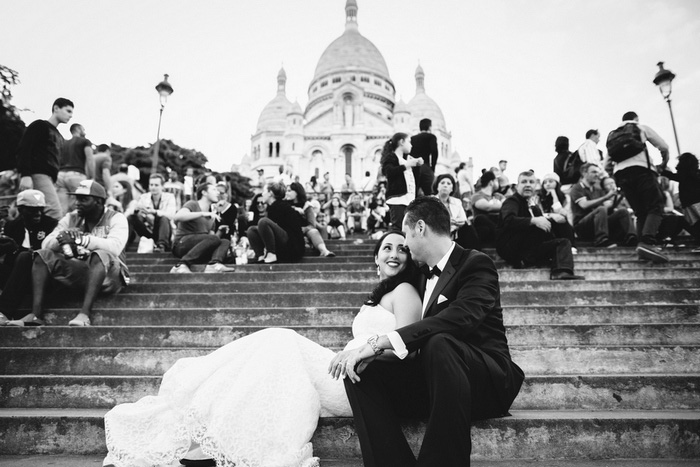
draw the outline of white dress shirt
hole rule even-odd
[[[395,353],[400,359],[404,359],[408,354],[405,344],[399,334],[395,331],[392,331],[387,334],[387,337],[391,343]],[[439,279],[440,278],[434,275],[426,281],[425,291],[422,302],[422,319],[425,315],[427,305]],[[446,253],[436,265],[427,265],[431,268],[436,266],[443,272],[456,244],[452,242],[450,247]]]

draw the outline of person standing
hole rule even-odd
[[[95,176],[93,179],[108,190],[112,186],[111,179],[111,170],[112,162],[110,145],[105,144],[101,144],[97,146],[94,156]]]
[[[438,158],[438,150],[437,139],[435,135],[431,133],[432,123],[430,119],[424,118],[419,123],[420,132],[411,138],[411,146],[412,144],[411,155],[414,157],[423,159],[423,163],[420,169],[418,182],[419,188],[423,191],[423,195],[428,196],[433,194],[434,173]]]
[[[642,149],[634,155],[613,164],[613,175],[618,185],[622,190],[637,218],[637,235],[639,242],[636,249],[639,259],[649,260],[653,262],[662,263],[668,262],[667,256],[662,253],[661,249],[655,246],[658,231],[661,224],[665,202],[663,194],[657,180],[658,176],[657,170],[662,171],[666,168],[669,157],[669,149],[667,143],[651,128],[645,125],[639,124],[639,116],[634,112],[630,111],[623,115],[620,127],[612,132],[608,139],[608,158],[614,161],[615,155],[612,149],[610,136],[622,129],[626,128],[634,133],[638,133]],[[646,145],[647,141],[659,150],[663,162],[657,167],[652,164]]]
[[[389,207],[392,228],[397,230],[401,227],[404,214],[407,205],[416,198],[418,189],[417,183],[420,167],[424,162],[422,158],[410,156],[412,147],[408,135],[404,133],[396,133],[385,144],[382,151],[381,164],[381,170],[387,179],[386,203]]]
[[[84,127],[80,124],[75,124],[71,125],[70,130],[72,138],[64,143],[61,155],[61,161],[56,183],[56,189],[63,212],[66,213],[72,211],[75,206],[75,200],[70,197],[68,193],[74,192],[83,180],[95,178],[95,168],[92,144],[86,137],[86,132]]]
[[[494,263],[488,256],[475,250],[465,250],[450,240],[450,214],[437,198],[420,196],[407,207],[403,223],[406,245],[416,262],[426,265],[430,271],[420,283],[419,292],[422,296],[422,319],[387,334],[371,336],[361,348],[339,353],[331,363],[330,370],[340,366],[353,414],[365,467],[451,466],[469,466],[471,450],[470,428],[473,421],[507,415],[524,379],[524,373],[511,359],[503,321],[498,278]],[[419,457],[415,458],[401,429],[399,418],[428,417]],[[389,363],[374,358],[391,349],[402,361]]]
[[[600,140],[600,132],[596,129],[591,129],[586,132],[586,139],[578,149],[578,153],[579,157],[584,164],[589,163],[594,164],[602,168],[602,152],[597,147]]]
[[[62,210],[55,186],[60,165],[61,152],[64,140],[57,128],[59,124],[68,123],[72,117],[74,108],[73,102],[64,98],[57,98],[52,105],[52,116],[47,120],[36,120],[28,126],[19,144],[17,163],[18,171],[21,176],[19,190],[36,189],[44,193],[46,204],[45,215],[58,220],[62,218]]]

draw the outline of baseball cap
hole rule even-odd
[[[77,195],[90,196],[104,199],[108,198],[105,189],[98,183],[93,180],[84,180],[79,183],[78,188],[73,192],[67,194],[73,195]]]
[[[40,191],[32,189],[28,189],[21,192],[17,195],[16,206],[36,207],[44,207],[46,206],[44,194]]]

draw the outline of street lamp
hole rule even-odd
[[[163,111],[169,95],[173,93],[173,89],[168,80],[169,75],[164,73],[164,80],[159,83],[155,88],[159,92],[160,105],[160,109],[156,143],[155,142],[152,160],[152,169],[151,174],[157,173],[159,153],[160,138],[159,136]]]
[[[681,151],[680,150],[674,118],[672,109],[670,96],[672,92],[672,82],[676,75],[669,70],[664,68],[664,62],[658,62],[659,70],[656,74],[653,81],[659,88],[661,94],[668,104],[671,118],[674,135],[678,153],[680,155]]]

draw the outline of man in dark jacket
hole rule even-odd
[[[412,148],[411,155],[416,158],[421,157],[424,162],[420,169],[418,184],[426,196],[433,194],[432,189],[435,168],[438,158],[438,148],[437,139],[435,135],[431,133],[431,127],[432,123],[430,119],[424,118],[419,123],[420,133],[412,136],[411,141]]]
[[[517,192],[505,200],[500,210],[500,221],[496,237],[496,250],[501,257],[515,267],[530,266],[535,266],[551,262],[551,280],[581,280],[585,277],[573,274],[574,266],[570,240],[563,238],[555,238],[552,232],[552,222],[566,222],[566,218],[558,214],[549,214],[543,215],[540,208],[530,202],[535,193],[536,178],[533,172],[527,171],[518,175]]]
[[[19,145],[17,162],[20,175],[21,175],[19,190],[36,189],[44,193],[46,201],[46,215],[58,220],[63,216],[62,210],[55,187],[60,164],[60,157],[64,140],[57,128],[59,124],[68,122],[72,117],[74,105],[69,99],[59,98],[53,103],[51,117],[47,120],[36,120],[28,126]]]
[[[431,270],[418,289],[423,297],[423,318],[386,335],[371,337],[365,345],[354,351],[339,353],[331,364],[347,369],[346,390],[352,408],[365,466],[399,467],[412,466],[469,466],[471,449],[470,429],[472,421],[506,415],[524,380],[523,371],[512,361],[503,322],[498,276],[494,263],[488,256],[475,250],[465,250],[450,240],[450,215],[442,203],[434,197],[419,197],[407,207],[403,225],[406,235],[405,244],[410,250],[414,261],[424,264]],[[425,434],[418,458],[414,456],[399,425],[399,417],[427,417]],[[356,365],[360,360],[369,359],[391,348],[401,362],[372,361],[365,368]],[[355,368],[362,373],[358,378]]]

